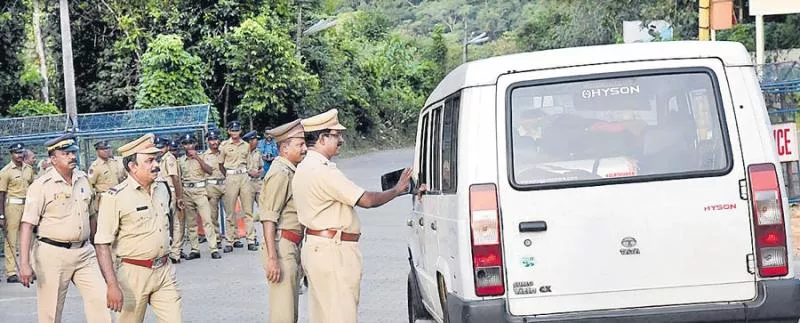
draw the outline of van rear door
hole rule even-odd
[[[755,277],[748,265],[753,253],[748,202],[740,198],[740,182],[746,178],[734,111],[722,61],[715,59],[695,59],[620,63],[513,73],[499,77],[497,89],[499,160],[498,194],[501,210],[508,310],[514,316],[711,302],[733,302],[753,299],[756,294]]]

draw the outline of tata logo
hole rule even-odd
[[[621,240],[621,245],[626,248],[632,248],[636,246],[637,244],[637,242],[635,238],[631,237],[626,237]]]

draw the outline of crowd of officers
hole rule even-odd
[[[87,322],[111,322],[112,312],[117,312],[118,322],[143,322],[148,303],[160,322],[181,322],[181,297],[173,264],[201,257],[198,223],[202,225],[211,258],[218,259],[237,248],[245,248],[258,252],[268,282],[269,322],[297,322],[300,286],[304,276],[308,284],[310,322],[356,322],[363,259],[358,246],[362,225],[353,207],[377,207],[404,193],[411,176],[407,169],[394,189],[381,192],[368,192],[351,182],[330,159],[339,154],[345,128],[339,122],[336,109],[305,119],[299,119],[266,131],[267,136],[276,143],[277,156],[260,156],[259,136],[254,130],[242,135],[241,123],[232,120],[226,127],[229,137],[223,141],[218,132],[209,131],[205,139],[208,149],[198,153],[198,140],[191,133],[183,136],[176,142],[149,134],[118,147],[121,158],[115,158],[107,141],[95,143],[97,158],[85,173],[77,168],[77,146],[75,137],[69,132],[46,142],[47,162],[37,173],[29,158],[31,153],[21,142],[9,146],[11,161],[0,172],[0,220],[5,232],[5,262],[7,282],[36,286],[39,322],[60,322],[68,284],[72,282],[81,293]],[[245,237],[239,238],[235,216],[237,201],[244,216]],[[224,207],[225,230],[221,233],[217,213],[220,199]],[[263,243],[258,242],[254,223],[261,223]],[[187,230],[190,253],[182,253]],[[254,214],[254,203],[258,204],[258,214]]]

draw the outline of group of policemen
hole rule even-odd
[[[122,160],[115,159],[106,141],[96,143],[97,157],[86,174],[77,168],[77,147],[74,135],[67,133],[45,143],[51,167],[34,180],[34,171],[19,155],[24,146],[17,144],[10,146],[12,160],[0,173],[0,197],[4,202],[0,219],[5,220],[9,247],[19,246],[19,263],[7,264],[17,250],[6,250],[8,282],[18,281],[28,288],[35,280],[39,322],[59,322],[69,281],[77,286],[82,297],[87,322],[111,322],[111,311],[118,312],[118,322],[143,322],[148,303],[160,322],[181,322],[181,297],[173,264],[200,257],[197,218],[201,220],[212,259],[221,259],[219,248],[225,253],[244,246],[235,233],[234,207],[238,201],[244,214],[247,250],[258,251],[268,283],[269,322],[297,322],[301,277],[308,279],[310,322],[356,322],[362,269],[362,258],[358,244],[361,234],[360,221],[354,209],[377,207],[404,193],[409,182],[410,170],[405,171],[394,189],[381,192],[368,192],[351,182],[330,159],[338,155],[344,140],[337,109],[285,124],[266,131],[277,143],[278,155],[262,179],[262,159],[257,149],[258,135],[253,131],[241,136],[241,124],[234,120],[227,125],[229,138],[222,142],[218,132],[208,132],[208,151],[197,152],[197,140],[191,133],[180,138],[184,153],[179,159],[169,149],[169,142],[150,133],[117,148]],[[216,216],[220,198],[225,208],[226,237],[221,238]],[[184,229],[189,231],[190,254],[181,257]],[[253,222],[261,222],[264,244],[258,244]],[[253,203],[258,203],[258,214],[253,214]],[[11,231],[19,231],[19,237],[10,235]]]

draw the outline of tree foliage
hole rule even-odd
[[[268,17],[259,17],[259,19],[247,19],[231,33],[225,59],[226,64],[230,71],[229,76],[229,82],[236,88],[243,92],[242,98],[235,111],[244,116],[253,116],[260,112],[273,116],[277,116],[288,111],[289,107],[307,91],[313,91],[316,86],[316,79],[307,73],[295,53],[295,45],[289,37],[287,31],[282,29],[279,24],[269,23],[272,19]]]
[[[13,117],[22,117],[37,116],[58,114],[63,113],[52,103],[46,103],[37,100],[23,99],[11,106],[8,112],[8,116]]]
[[[136,108],[148,108],[166,106],[177,106],[208,103],[209,101],[202,86],[201,79],[204,73],[204,67],[200,58],[185,51],[183,42],[178,35],[159,35],[151,44],[142,57],[142,73],[136,103]]]

